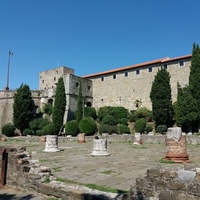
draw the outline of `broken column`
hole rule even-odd
[[[172,128],[168,128],[166,135],[166,139],[165,139],[167,151],[165,156],[165,160],[169,160],[175,162],[190,162],[189,157],[186,151],[186,135],[182,135],[182,131],[180,127],[170,127]]]
[[[93,142],[93,150],[91,154],[93,156],[106,156],[111,154],[109,152],[108,154],[107,147],[107,139],[94,139]]]
[[[141,134],[139,133],[135,133],[135,135],[133,145],[142,145],[142,143]]]

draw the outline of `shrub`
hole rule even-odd
[[[126,118],[128,114],[128,110],[126,108],[122,107],[116,107],[107,106],[99,108],[98,114],[98,118],[101,120],[102,120],[104,116],[109,115],[113,117],[114,117],[114,118],[118,124],[119,122],[120,124],[120,119],[122,118]]]
[[[136,121],[134,127],[136,132],[143,133],[145,131],[146,123],[147,123],[146,119],[142,118],[141,118],[137,120]]]
[[[112,126],[107,124],[100,124],[99,131],[100,134],[105,133],[111,134],[112,133],[118,133],[118,127],[116,125]]]
[[[97,127],[96,123],[92,117],[84,117],[80,120],[79,124],[78,129],[79,127],[80,132],[85,133],[85,135],[91,135],[95,133],[97,129]]]
[[[78,122],[76,120],[72,120],[68,122],[67,122],[65,126],[65,131],[66,135],[70,135],[75,136],[77,135],[79,131],[78,130]]]
[[[157,134],[158,133],[162,133],[161,134],[167,131],[167,126],[165,125],[158,125],[156,129]]]
[[[8,137],[14,136],[14,133],[15,129],[16,129],[14,125],[10,123],[8,123],[2,126],[2,134],[6,135]]]
[[[36,133],[37,136],[42,136],[42,130],[37,130]]]
[[[50,123],[46,125],[42,128],[42,135],[54,135],[55,134],[54,131],[53,127],[53,123]]]
[[[152,131],[153,129],[153,127],[149,125],[147,125],[145,129],[146,132],[148,133]]]
[[[119,132],[120,134],[125,133],[129,134],[130,132],[130,131],[129,127],[122,124],[121,124],[117,127],[119,128]]]
[[[84,107],[84,117],[92,117],[95,121],[97,117],[97,116],[95,108],[91,107]]]
[[[148,108],[144,107],[143,107],[139,108],[139,109],[135,111],[135,116],[136,114],[137,119],[144,118],[148,121],[152,121],[153,117],[152,110],[151,112]]]
[[[128,117],[130,122],[134,122],[138,119],[137,118],[136,114],[130,114],[129,117]]]
[[[122,118],[120,121],[122,122],[120,123],[126,126],[128,125],[128,119],[127,118]]]
[[[33,134],[32,130],[28,128],[27,128],[23,130],[23,134],[24,136],[31,135]]]
[[[112,125],[116,125],[117,123],[113,116],[107,115],[105,116],[104,116],[101,123],[104,124]]]
[[[46,118],[37,118],[33,119],[33,120],[29,122],[29,126],[31,130],[32,129],[35,134],[37,130],[42,130],[42,128],[46,125],[50,123]]]

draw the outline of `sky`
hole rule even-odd
[[[74,74],[78,76],[82,76],[109,70],[166,57],[172,58],[191,54],[193,43],[200,44],[200,0],[90,0],[0,0],[0,90],[3,90],[7,84],[8,70],[8,57],[9,49],[14,54],[10,57],[9,80],[9,88],[12,90],[19,88],[22,83],[29,85],[31,90],[35,90],[39,89],[39,72],[60,66],[65,66],[74,69]]]

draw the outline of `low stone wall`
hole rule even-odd
[[[94,190],[81,186],[73,184],[74,185],[68,185],[55,180],[56,179],[51,172],[51,169],[44,166],[40,164],[38,160],[32,160],[30,155],[27,154],[25,147],[20,147],[14,148],[6,147],[7,160],[8,160],[7,168],[6,185],[13,188],[19,188],[23,190],[33,191],[47,196],[51,196],[59,198],[63,200],[84,200],[88,199],[93,200],[108,200],[115,199],[116,194],[107,193]],[[0,162],[3,160],[1,156]]]
[[[200,198],[200,173],[199,168],[195,169],[188,170],[180,169],[169,169],[161,168],[159,169],[151,169],[147,170],[147,174],[145,178],[143,179],[136,179],[136,185],[132,190],[132,197],[130,198],[137,200],[141,199],[142,200],[170,200],[168,199],[175,200],[199,200]]]

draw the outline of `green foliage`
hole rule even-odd
[[[10,137],[14,136],[14,132],[16,128],[15,127],[13,124],[9,123],[8,123],[4,125],[3,125],[1,130],[2,134],[7,135],[5,136]]]
[[[175,114],[176,112],[176,124],[184,126],[184,125],[191,126],[197,124],[199,119],[198,109],[196,100],[193,98],[191,93],[188,87],[180,88],[179,86],[178,91],[178,97],[176,105]]]
[[[165,125],[158,125],[156,128],[156,132],[159,133],[165,133],[167,130],[167,126]]]
[[[18,128],[21,132],[22,133],[24,129],[29,127],[29,123],[31,119],[31,114],[33,102],[32,99],[31,92],[28,85],[25,84],[25,85],[22,84],[17,90],[14,96],[13,111],[13,122],[16,128]]]
[[[121,124],[120,123],[118,127],[119,131],[120,134],[125,133],[130,134],[130,130],[128,126]]]
[[[76,119],[78,123],[79,123],[83,116],[83,103],[82,88],[82,84],[80,80],[79,85],[79,92],[77,102],[76,118]]]
[[[91,107],[84,107],[84,117],[92,117],[95,121],[97,117],[97,116],[95,108]]]
[[[64,84],[63,77],[61,77],[58,79],[58,83],[56,89],[55,96],[55,100],[52,115],[53,124],[54,134],[59,134],[60,131],[63,126],[63,120],[65,112],[66,104],[66,99],[65,88]]]
[[[44,103],[42,110],[44,113],[50,116],[52,113],[53,108],[52,104],[48,103]]]
[[[128,119],[126,118],[122,118],[121,120],[121,124],[122,124],[126,126],[128,125]]]
[[[50,123],[46,125],[42,128],[42,135],[54,135],[55,133],[53,127],[53,123]]]
[[[78,122],[76,120],[72,120],[68,122],[67,122],[65,126],[65,131],[66,135],[70,135],[75,136],[79,133],[78,126]]]
[[[144,133],[146,126],[147,121],[146,120],[145,118],[141,118],[137,120],[136,121],[134,127],[136,132],[143,133]]]
[[[130,113],[128,117],[129,121],[131,122],[135,122],[137,119],[137,117],[135,113]]]
[[[97,129],[97,127],[96,123],[92,117],[84,117],[80,120],[79,124],[79,128],[80,132],[85,133],[85,135],[91,135],[95,133]]]
[[[153,130],[153,127],[149,125],[146,125],[145,130],[145,132],[149,133],[150,132]]]
[[[100,124],[99,128],[99,132],[100,134],[105,133],[111,134],[114,133],[118,133],[118,127],[116,125],[112,126],[107,124]]]
[[[118,124],[117,123],[113,116],[107,115],[105,116],[104,116],[101,122],[103,124],[114,125]]]
[[[102,120],[104,116],[108,115],[113,116],[117,123],[120,123],[121,118],[127,118],[128,112],[126,108],[122,107],[114,107],[107,106],[99,108],[98,115],[98,117],[100,121]]]
[[[32,129],[35,134],[37,130],[41,130],[44,126],[50,123],[46,118],[36,118],[32,120],[29,122],[29,126],[31,130]]]
[[[152,110],[151,112],[148,108],[144,107],[142,107],[140,108],[135,111],[135,116],[136,114],[137,119],[142,118],[144,118],[148,121],[152,121],[153,117]]]
[[[165,68],[161,68],[163,69],[159,69],[156,75],[151,88],[150,97],[152,104],[153,117],[156,123],[156,126],[162,124],[166,124],[168,127],[173,125],[173,114],[174,114],[173,110],[171,92],[170,79],[170,75]]]
[[[42,130],[37,130],[36,133],[37,136],[42,136]]]
[[[33,133],[31,129],[27,128],[23,130],[23,136],[32,135]]]

